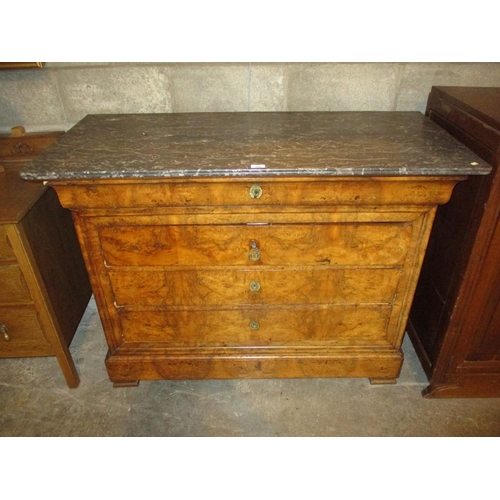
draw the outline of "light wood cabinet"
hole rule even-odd
[[[57,149],[22,173],[27,178],[46,179],[57,191],[62,204],[72,211],[109,348],[106,364],[109,376],[116,386],[136,384],[139,380],[170,379],[298,377],[368,377],[375,383],[395,383],[403,361],[401,344],[416,283],[437,205],[447,202],[455,184],[471,173],[487,173],[490,167],[419,113],[254,113],[89,116],[68,133]]]
[[[0,136],[0,358],[43,356],[56,356],[69,387],[78,387],[79,377],[69,350],[69,346],[91,295],[91,290],[70,212],[62,208],[54,190],[39,183],[27,183],[19,177],[19,169],[60,137],[63,133],[48,133],[18,136]]]

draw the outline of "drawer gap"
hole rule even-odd
[[[162,306],[135,306],[115,304],[115,308],[125,312],[153,312],[198,311],[254,311],[257,313],[263,310],[279,310],[286,309],[295,310],[299,309],[304,310],[333,309],[340,309],[366,307],[390,307],[393,302],[361,302],[353,304],[339,302],[333,303],[313,303],[305,305],[302,303],[276,304],[269,304],[243,303],[232,306],[222,305],[192,306],[170,306],[166,305]]]

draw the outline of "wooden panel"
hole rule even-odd
[[[151,270],[143,269],[110,269],[109,274],[117,307],[204,305],[277,304],[336,304],[359,303],[392,303],[401,271],[397,269],[337,269],[333,270],[297,269],[272,270],[262,271],[257,269],[229,270],[185,270],[181,271],[157,269]]]
[[[401,351],[377,349],[374,345],[371,350],[349,349],[344,350],[323,348],[317,349],[281,349],[278,356],[274,347],[270,353],[264,348],[247,348],[223,353],[220,348],[207,352],[198,352],[193,349],[182,353],[161,353],[133,351],[126,354],[116,353],[106,358],[106,365],[110,379],[117,385],[128,385],[135,380],[172,379],[208,379],[253,378],[352,377],[376,377],[391,379],[399,376],[403,358]]]
[[[9,160],[13,160],[26,161],[33,158],[38,155],[65,134],[62,132],[49,132],[51,133],[31,134],[27,134],[17,137],[1,134],[0,137],[0,159],[4,161]]]
[[[442,99],[436,99],[434,103],[434,111],[442,115],[445,119],[453,124],[467,134],[473,137],[479,138],[484,145],[491,150],[496,149],[500,142],[500,133],[464,110],[457,107],[450,102]]]
[[[491,228],[490,239],[480,265],[476,271],[475,283],[472,289],[472,295],[468,303],[470,310],[460,324],[463,331],[462,335],[467,337],[466,349],[462,351],[465,362],[475,361],[479,371],[482,361],[490,361],[499,376],[500,372],[500,208],[497,212],[497,218]]]
[[[103,227],[99,230],[104,258],[107,266],[135,265],[139,266],[250,265],[280,266],[285,265],[329,266],[342,265],[379,265],[394,266],[404,264],[412,230],[411,224],[381,224],[272,225],[258,226],[237,225],[233,226],[189,226]],[[260,252],[260,259],[253,263],[249,257],[254,240]]]
[[[500,109],[498,105],[500,101],[500,87],[446,87],[440,86],[438,87],[433,87],[429,96],[428,107],[430,109],[437,106],[438,100],[443,100],[453,105],[471,115],[496,131],[500,131]]]
[[[11,340],[6,341],[3,334],[0,334],[0,357],[11,357],[13,353],[18,356],[43,355],[54,354],[53,350],[44,335],[38,320],[36,309],[30,306],[24,307],[0,307],[0,324],[7,326],[7,333]],[[39,348],[40,353],[36,353]]]
[[[17,265],[11,265],[9,266],[0,266],[0,289],[2,292],[0,296],[0,304],[27,303],[31,302],[31,296],[27,286],[26,281],[19,266]]]
[[[490,163],[494,160],[495,151],[474,137],[468,134],[438,113],[431,110],[429,114],[433,121],[439,125],[452,135],[458,139],[464,144],[472,150],[479,156],[486,161]],[[483,177],[479,178],[483,180]]]
[[[21,224],[38,269],[54,315],[57,321],[66,344],[70,344],[83,314],[91,297],[92,291],[70,211],[61,207],[55,191],[50,187],[38,202],[24,218]]]
[[[0,262],[5,261],[16,261],[16,258],[10,242],[8,239],[6,227],[0,225]]]
[[[418,332],[419,340],[413,334],[414,342],[419,344],[424,367],[430,376],[440,351],[443,340],[442,332],[446,331],[447,326],[453,313],[463,276],[466,271],[470,254],[486,203],[492,177],[475,176],[457,185],[449,203],[438,208],[426,255],[423,264],[410,315],[412,326],[409,332]]]
[[[23,163],[14,163],[9,165],[5,164],[5,172],[0,177],[0,224],[17,224],[48,188],[39,182],[26,182],[21,179],[19,173]]]
[[[186,347],[201,346],[268,346],[344,344],[351,345],[362,344],[385,343],[386,330],[391,308],[387,306],[368,306],[316,307],[294,306],[286,308],[241,308],[237,310],[187,310],[171,312],[165,311],[136,311],[120,310],[122,333],[125,345],[129,342],[154,342],[156,346]],[[251,322],[257,322],[260,327],[256,330],[251,330]]]

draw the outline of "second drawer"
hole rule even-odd
[[[103,256],[107,266],[208,266],[212,265],[233,266],[263,265],[272,266],[337,266],[341,265],[362,266],[378,265],[391,266],[404,265],[413,231],[412,225],[407,223],[289,224],[243,225],[166,225],[138,226],[112,225],[99,228]]]
[[[0,266],[0,304],[30,303],[32,298],[21,270],[18,265],[7,265],[5,266]]]

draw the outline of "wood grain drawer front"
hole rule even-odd
[[[310,266],[375,265],[396,266],[404,264],[412,232],[412,224],[284,224],[257,226],[238,225],[230,226],[192,226],[188,225],[170,226],[108,226],[100,228],[100,238],[106,266],[198,266],[223,265],[246,266],[251,265],[286,266],[293,265]],[[251,252],[256,249],[259,253]]]
[[[449,122],[450,122],[471,136],[478,139],[491,150],[495,150],[500,143],[500,134],[492,128],[463,110],[444,100],[438,99],[435,103],[435,107],[432,111],[438,113]]]
[[[82,184],[78,186],[57,186],[62,205],[68,208],[99,209],[185,207],[241,207],[276,206],[283,207],[306,206],[319,207],[342,205],[404,205],[445,203],[449,197],[448,191],[435,182],[420,178],[404,179],[404,183],[400,178],[383,178],[355,179],[351,177],[331,181],[321,180],[310,181],[302,180],[293,180],[281,181],[266,179],[245,180],[233,179],[226,181],[213,180],[209,181],[169,180],[168,182],[146,181],[139,183],[124,182],[116,183],[112,181],[101,184],[94,183]]]
[[[194,347],[316,345],[342,344],[355,345],[378,342],[382,344],[386,343],[386,329],[391,310],[390,306],[329,306],[319,307],[294,306],[287,308],[247,308],[235,310],[199,311],[190,310],[170,312],[164,311],[131,311],[121,310],[120,315],[124,342],[154,342],[156,347]]]
[[[0,297],[0,304],[31,303],[32,298],[24,277],[20,268],[18,265],[6,265],[4,266],[0,266],[0,288],[1,292]]]
[[[0,226],[0,262],[9,262],[16,261],[16,257],[7,236],[7,231],[5,226]]]
[[[392,303],[401,271],[397,269],[337,269],[333,270],[293,269],[263,271],[256,269],[234,270],[158,270],[148,271],[116,269],[110,270],[109,275],[113,290],[115,303],[121,307],[145,307],[213,306],[251,304],[338,304],[371,303]]]
[[[41,327],[39,323],[37,313],[34,307],[27,306],[25,307],[0,307],[0,356],[9,354],[14,354],[16,349],[23,347],[35,346],[46,347],[50,346],[44,335]]]

